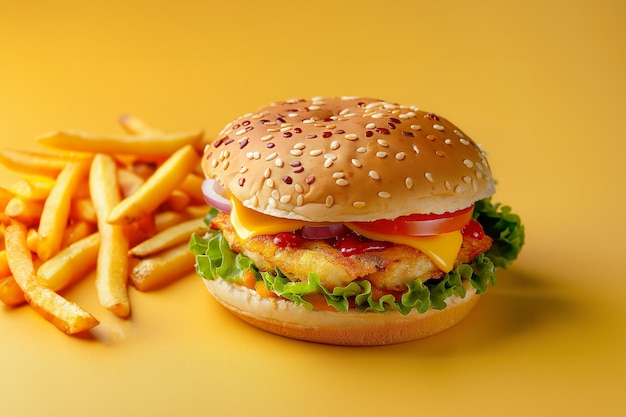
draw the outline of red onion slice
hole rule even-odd
[[[343,235],[343,234],[347,233],[348,229],[343,223],[338,223],[334,224],[319,226],[306,226],[301,229],[301,234],[303,238],[308,239],[327,239]]]
[[[224,193],[224,189],[219,183],[214,180],[210,179],[205,179],[202,184],[202,190],[204,197],[205,201],[210,205],[221,211],[228,213],[231,211],[231,204],[229,199],[223,195]]]

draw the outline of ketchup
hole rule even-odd
[[[332,246],[340,250],[344,256],[358,255],[366,252],[382,250],[395,245],[394,243],[385,241],[373,241],[362,237],[351,231],[332,240]]]
[[[463,235],[472,237],[478,240],[482,240],[485,235],[484,231],[481,225],[477,221],[472,219],[462,230]]]

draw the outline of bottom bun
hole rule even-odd
[[[406,342],[422,338],[444,331],[461,321],[477,304],[479,297],[469,283],[465,283],[467,292],[465,297],[452,296],[446,299],[447,307],[441,311],[431,309],[421,314],[414,310],[406,315],[393,311],[383,313],[350,311],[342,312],[308,310],[284,299],[262,297],[255,291],[243,286],[225,281],[221,279],[209,280],[203,279],[208,290],[217,301],[239,318],[260,329],[282,336],[306,341],[329,344],[351,346],[368,346],[383,345]]]

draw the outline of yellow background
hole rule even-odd
[[[212,136],[230,119],[272,101],[299,96],[366,95],[417,106],[447,116],[485,146],[498,183],[496,199],[512,206],[526,221],[527,245],[517,264],[500,274],[500,280],[465,321],[447,332],[421,341],[378,348],[344,348],[289,341],[251,328],[229,315],[210,298],[199,279],[192,275],[163,290],[145,295],[131,290],[132,319],[116,320],[97,306],[92,280],[83,282],[65,295],[91,310],[103,322],[91,338],[66,337],[28,308],[0,308],[0,413],[4,416],[134,415],[138,416],[255,415],[455,415],[626,416],[625,272],[626,110],[626,3],[620,0],[428,1],[387,0],[247,1],[0,1],[0,145],[34,149],[34,136],[54,129],[75,128],[92,132],[119,133],[116,117],[128,112],[169,131],[203,128]],[[1,170],[2,185],[9,186],[16,174]]]

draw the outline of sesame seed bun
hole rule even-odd
[[[207,177],[217,180],[247,207],[272,216],[316,222],[345,222],[374,220],[418,213],[444,213],[466,208],[478,200],[492,195],[495,191],[490,168],[481,149],[461,130],[443,117],[419,110],[413,106],[405,106],[368,98],[343,97],[335,98],[296,99],[276,103],[240,117],[227,125],[212,144],[207,146],[202,164]]]
[[[431,309],[421,314],[414,310],[406,315],[393,311],[380,313],[351,311],[343,312],[308,310],[298,306],[288,300],[262,297],[255,291],[234,283],[229,283],[219,278],[214,280],[203,280],[207,288],[214,298],[236,316],[253,326],[272,333],[295,339],[320,343],[349,346],[365,346],[384,345],[412,341],[439,333],[460,322],[474,307],[480,298],[468,282],[463,283],[467,291],[464,299],[455,295],[446,299],[447,307],[441,311]]]

